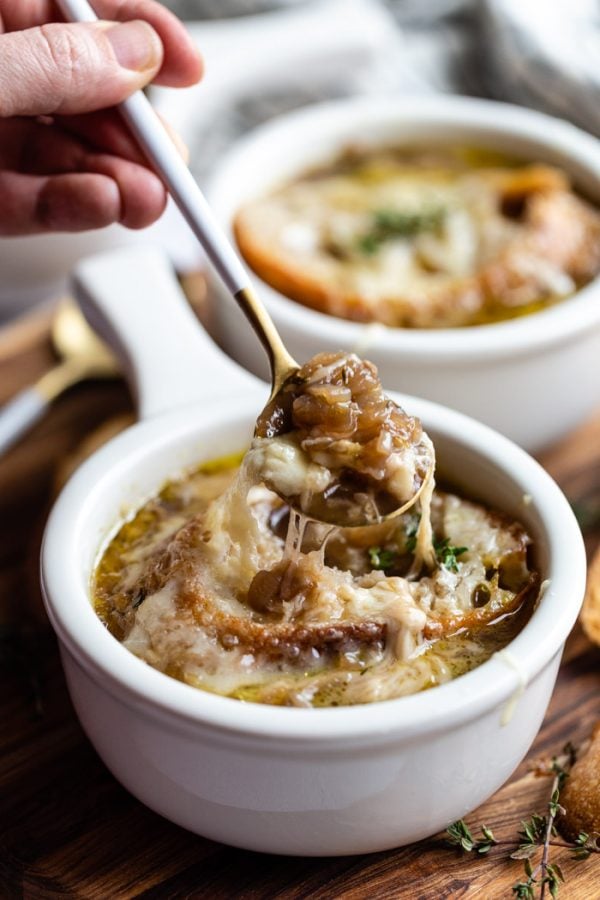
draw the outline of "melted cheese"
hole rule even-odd
[[[530,584],[525,555],[528,539],[522,528],[454,495],[436,492],[425,498],[416,540],[418,564],[407,561],[404,574],[374,570],[360,529],[352,536],[334,528],[329,546],[316,525],[296,532],[297,575],[303,590],[283,601],[281,610],[263,614],[250,607],[245,597],[256,574],[281,564],[286,542],[272,531],[271,520],[281,505],[272,492],[255,485],[246,465],[232,479],[200,473],[170,487],[126,524],[104,553],[95,581],[96,608],[127,648],[159,670],[199,687],[243,699],[303,706],[371,702],[435,686],[477,665],[506,643],[523,622],[518,591]],[[426,526],[428,501],[434,533],[467,550],[460,555],[455,570],[428,561],[432,535]],[[401,557],[414,520],[414,513],[379,528],[378,539]],[[475,591],[483,582],[490,588],[489,618],[498,624],[478,629],[476,617],[487,612],[474,606]],[[511,590],[501,584],[502,561],[516,557],[523,567],[522,582]],[[349,568],[334,564],[341,551],[354,561]],[[222,492],[215,497],[215,478]]]

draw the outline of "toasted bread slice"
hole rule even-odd
[[[364,171],[344,170],[304,177],[242,207],[234,222],[235,237],[244,258],[263,280],[291,299],[322,312],[350,320],[381,323],[391,326],[427,328],[469,325],[515,317],[567,296],[600,272],[600,214],[572,191],[562,171],[543,165],[472,170],[387,168],[380,178],[364,177]]]

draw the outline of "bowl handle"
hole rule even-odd
[[[264,388],[264,401],[268,398],[269,387],[239,366],[223,353],[208,335],[194,314],[179,286],[169,261],[158,247],[135,246],[122,248],[84,259],[76,267],[73,274],[74,291],[85,317],[118,357],[136,399],[140,418],[145,419],[178,407],[217,397]]]

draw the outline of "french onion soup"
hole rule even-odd
[[[439,328],[486,324],[535,312],[573,294],[600,273],[600,213],[574,191],[565,172],[558,167],[522,161],[479,148],[467,147],[411,147],[350,149],[322,169],[309,172],[240,208],[233,226],[241,254],[263,281],[293,300],[324,313],[355,321],[378,322],[394,327]]]
[[[104,551],[94,575],[93,594],[97,613],[116,638],[144,661],[169,675],[202,689],[242,700],[304,707],[367,703],[421,691],[447,681],[481,664],[513,638],[530,615],[539,591],[539,575],[530,564],[530,538],[519,522],[453,493],[433,488],[433,447],[418,422],[384,396],[374,367],[351,354],[320,354],[300,369],[286,392],[260,416],[252,446],[243,457],[215,461],[173,481],[124,523]],[[353,503],[367,497],[373,524],[352,528]],[[418,499],[408,510],[393,518],[385,518],[386,504],[400,505],[412,492]],[[294,498],[289,506],[280,495]]]

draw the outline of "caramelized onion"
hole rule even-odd
[[[293,374],[257,420],[253,449],[260,458],[256,468],[262,472],[265,482],[293,507],[315,520],[348,527],[375,523],[409,503],[417,496],[433,466],[433,451],[418,419],[408,415],[385,394],[374,365],[352,354],[338,352],[318,354]],[[277,470],[272,465],[273,457],[284,450],[286,457],[277,461]],[[298,478],[291,478],[293,466],[298,468]],[[286,444],[269,445],[283,438]]]

